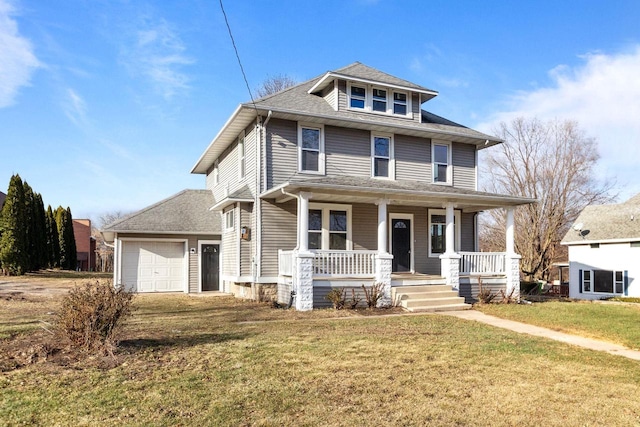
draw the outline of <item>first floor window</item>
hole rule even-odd
[[[626,275],[626,271],[596,270],[581,270],[581,292],[588,293],[619,294],[624,294]]]
[[[438,209],[429,211],[429,256],[438,256],[446,252],[446,211]],[[454,211],[454,250],[459,252],[460,242],[460,211]]]
[[[309,210],[308,231],[309,249],[328,250],[345,250],[350,249],[351,206],[345,205],[321,204],[313,204]]]
[[[302,172],[307,172],[324,173],[324,167],[323,152],[324,148],[322,128],[299,126],[299,170]]]
[[[390,137],[380,136],[372,136],[372,150],[373,168],[372,175],[375,177],[383,177],[388,178],[392,177],[391,171],[392,147],[392,141]]]

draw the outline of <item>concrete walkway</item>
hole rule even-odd
[[[458,311],[439,312],[436,314],[447,315],[467,320],[476,321],[497,327],[517,332],[551,339],[573,345],[593,350],[606,352],[613,355],[621,356],[640,361],[640,351],[629,349],[623,346],[593,339],[578,336],[564,333],[545,328],[514,321],[503,319],[474,310]]]

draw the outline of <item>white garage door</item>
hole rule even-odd
[[[184,291],[185,287],[184,279],[185,267],[185,246],[183,242],[141,241],[122,241],[122,282],[126,288],[140,292],[159,292]]]

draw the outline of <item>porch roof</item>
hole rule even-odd
[[[292,198],[291,194],[296,194],[300,192],[313,192],[313,200],[320,200],[327,199],[333,202],[360,203],[374,203],[378,200],[383,199],[389,200],[390,204],[411,206],[442,207],[445,203],[452,202],[464,212],[477,212],[490,209],[535,203],[536,199],[476,191],[449,186],[410,180],[392,180],[347,176],[335,176],[311,177],[296,174],[283,184],[265,192],[259,197],[267,199],[276,199],[276,202],[283,202]]]

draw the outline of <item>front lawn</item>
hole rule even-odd
[[[366,317],[354,312],[317,311],[297,314],[231,298],[196,298],[180,295],[139,296],[135,301],[137,307],[116,360],[67,360],[51,358],[0,373],[0,420],[6,425],[105,425],[338,426],[513,425],[532,426],[637,425],[640,421],[640,364],[626,359],[498,329],[478,323],[438,315]],[[1,300],[0,323],[12,337],[0,341],[0,352],[21,340],[33,342],[42,331],[9,325],[19,321],[13,310],[24,310],[32,320],[47,319],[53,303],[28,310],[29,301]],[[336,313],[350,318],[331,319]]]
[[[640,304],[626,304],[607,302],[573,301],[551,301],[528,304],[499,304],[477,305],[476,309],[495,316],[549,328],[555,330],[621,344],[632,349],[640,349]]]

